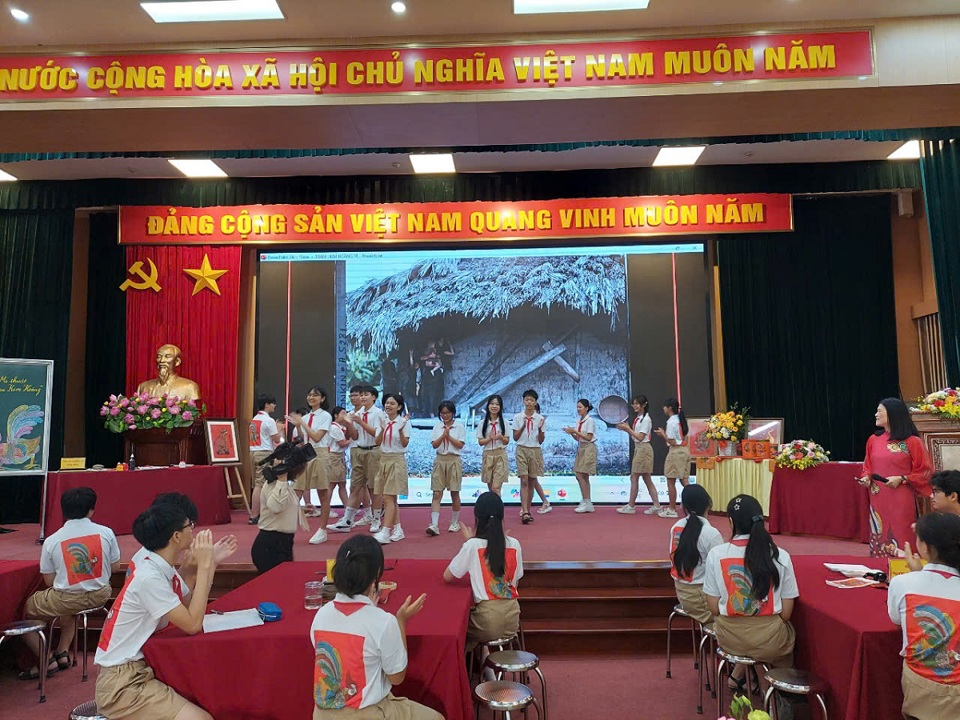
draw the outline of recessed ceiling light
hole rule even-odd
[[[430,154],[410,155],[410,160],[415,173],[419,174],[440,173],[455,173],[456,170],[452,154]]]
[[[897,149],[887,156],[887,160],[915,160],[921,158],[920,144],[918,140],[912,140],[904,143]]]
[[[30,15],[26,12],[20,9],[16,8],[11,8],[10,11],[11,15],[19,22],[26,22],[30,20]]]
[[[222,22],[230,21],[284,19],[284,15],[277,4],[277,0],[204,0],[200,1],[142,2],[141,6],[156,23]]]
[[[544,14],[590,12],[612,11],[645,10],[650,0],[514,0],[514,14]]]
[[[685,166],[694,165],[704,150],[706,146],[695,146],[693,147],[665,147],[660,149],[658,154],[653,163],[653,167],[676,166]]]
[[[169,162],[187,177],[194,178],[227,177],[226,173],[217,165],[212,160],[184,160],[170,159]]]
[[[405,13],[406,9],[406,4],[398,0],[391,4],[391,10],[397,14],[401,14]]]
[[[18,180],[18,178],[0,169],[0,182],[14,182]]]

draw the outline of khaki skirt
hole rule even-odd
[[[515,598],[508,600],[485,600],[476,604],[470,614],[467,632],[466,651],[472,650],[478,643],[516,635],[519,629],[520,617],[520,610],[519,601]]]
[[[635,474],[639,475],[650,474],[653,472],[654,455],[651,444],[646,442],[640,442],[636,447],[631,466],[631,474]]]
[[[703,625],[713,625],[714,617],[707,604],[702,584],[684,583],[674,579],[675,590],[679,601],[684,611]]]
[[[430,708],[402,697],[396,697],[389,693],[386,697],[379,702],[360,709],[345,708],[333,710],[327,710],[314,706],[313,720],[443,720],[443,716]]]
[[[460,455],[454,454],[438,454],[435,459],[431,476],[431,490],[436,493],[446,490],[453,492],[460,492],[462,484],[462,459]]]
[[[904,663],[902,673],[902,686],[904,697],[902,712],[904,718],[922,720],[960,717],[960,685],[951,685],[939,683],[920,676]]]
[[[334,485],[346,482],[347,473],[347,469],[344,452],[328,452],[328,456],[329,480],[330,485]]]
[[[671,446],[668,451],[664,466],[664,475],[668,478],[677,478],[683,480],[689,479],[691,458],[688,446]]]
[[[328,473],[326,465],[326,457],[321,452],[325,454],[326,450],[317,449],[317,456],[309,461],[294,481],[293,488],[298,491],[308,491],[313,489],[320,490],[325,490],[329,488]]]
[[[792,667],[795,632],[793,626],[778,615],[771,616],[718,616],[713,620],[719,645],[729,653],[751,657],[772,667]]]
[[[482,456],[481,481],[490,486],[491,490],[498,490],[503,484],[507,482],[509,473],[507,453],[505,447],[483,452]]]
[[[393,453],[381,452],[378,471],[374,483],[374,494],[379,495],[390,495],[395,496],[406,495],[408,491],[408,471],[405,453]]]
[[[574,473],[583,473],[589,475],[597,475],[597,449],[595,443],[589,442],[581,442],[578,447],[573,468]]]

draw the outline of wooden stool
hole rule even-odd
[[[475,719],[479,720],[479,714],[481,706],[488,708],[493,711],[495,718],[497,713],[501,713],[506,719],[510,717],[509,712],[522,711],[526,714],[526,708],[532,704],[536,707],[539,718],[541,712],[532,691],[524,684],[508,681],[489,681],[480,684],[474,688],[473,693],[475,704]]]
[[[48,624],[42,620],[24,620],[8,624],[0,632],[0,646],[6,638],[23,636],[32,633],[38,633],[40,652],[37,661],[39,676],[40,703],[46,703],[45,690],[45,681],[47,674],[47,667],[49,663],[49,649],[45,632]]]
[[[543,713],[543,720],[547,719],[547,700],[545,679],[539,667],[539,659],[535,654],[524,651],[498,651],[490,654],[486,659],[484,665],[494,670],[499,681],[503,673],[521,674],[523,683],[528,684],[528,675],[531,670],[537,674],[541,683],[541,689]]]
[[[108,720],[100,714],[95,701],[89,701],[74,708],[70,713],[69,720]]]
[[[777,668],[766,671],[765,678],[770,685],[764,697],[764,708],[773,719],[777,717],[774,701],[778,693],[806,696],[814,696],[818,702],[822,713],[823,720],[829,720],[824,698],[827,688],[826,683],[820,678],[808,672],[791,668]],[[774,712],[770,711],[773,706]]]
[[[759,666],[766,673],[769,669],[767,665],[750,657],[735,655],[726,651],[722,648],[718,646],[717,651],[717,655],[720,659],[716,671],[717,712],[719,717],[723,715],[722,707],[723,693],[726,682],[723,682],[723,672],[726,667],[727,671],[727,679],[731,676],[730,672],[733,665],[742,665],[750,667]],[[750,677],[748,673],[746,677],[746,683],[748,694],[750,690]]]
[[[691,631],[695,670],[699,665],[698,658],[697,629],[702,624],[682,609],[682,605],[678,603],[674,608],[668,618],[667,631],[667,660],[666,677],[671,679],[671,647],[672,625],[674,618],[677,616],[688,618],[691,622]]]

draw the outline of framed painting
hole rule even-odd
[[[715,457],[718,453],[717,442],[706,435],[707,425],[709,418],[704,417],[687,418],[688,426],[687,441],[692,458],[698,458]]]
[[[234,464],[240,462],[237,428],[235,419],[204,419],[205,434],[208,456],[210,464]]]
[[[771,440],[775,445],[779,445],[784,442],[783,438],[784,418],[750,418],[748,422],[748,434],[747,438],[751,440]]]

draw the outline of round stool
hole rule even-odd
[[[488,708],[495,714],[500,713],[509,718],[509,712],[520,711],[525,711],[528,706],[532,704],[537,708],[538,716],[540,715],[540,710],[532,692],[528,687],[520,683],[508,681],[489,681],[477,685],[472,692],[475,702],[475,718],[478,720],[481,706]]]
[[[498,678],[504,673],[522,674],[523,683],[527,685],[527,676],[531,670],[537,674],[541,683],[541,689],[543,713],[544,720],[547,718],[547,701],[545,679],[539,667],[539,659],[535,654],[524,651],[498,651],[490,654],[486,659],[484,665],[494,670]]]
[[[100,715],[95,701],[89,701],[74,708],[70,713],[69,720],[108,720],[104,716]]]
[[[766,671],[765,678],[770,685],[764,697],[764,708],[772,718],[776,717],[775,712],[771,712],[771,707],[775,705],[774,700],[780,693],[803,696],[814,696],[820,706],[823,720],[829,720],[824,698],[827,690],[826,683],[820,678],[808,672],[791,668],[778,668]]]
[[[39,676],[40,703],[46,703],[45,690],[45,681],[47,674],[47,667],[49,663],[49,652],[46,633],[47,623],[42,620],[25,620],[7,624],[0,632],[0,645],[7,637],[18,637],[33,633],[38,633],[40,652],[37,661]]]
[[[689,619],[692,623],[691,628],[692,643],[695,669],[699,667],[696,634],[700,623],[683,609],[681,604],[676,604],[668,618],[667,629],[667,660],[666,677],[671,679],[671,646],[672,624],[675,617],[678,616]]]
[[[87,665],[88,667],[88,622],[91,615],[98,613],[104,613],[104,620],[107,615],[107,609],[103,606],[92,608],[78,612],[76,616],[78,621],[75,625],[75,630],[73,642],[73,666],[77,666],[77,655],[80,626],[79,619],[82,618],[83,626],[83,643],[82,682],[86,682],[88,678]]]
[[[698,652],[699,662],[698,674],[699,694],[699,700],[697,710],[698,715],[703,713],[703,690],[705,684],[707,690],[711,692],[710,675],[709,670],[706,674],[706,680],[704,684],[704,667],[707,665],[709,657],[713,655],[713,650],[716,646],[716,633],[712,626],[700,625],[701,639]],[[712,691],[713,697],[717,696],[715,687]]]
[[[511,635],[487,641],[479,641],[475,650],[469,653],[469,659],[468,676],[472,682],[475,675],[475,671],[482,671],[482,668],[475,668],[475,660],[480,648],[486,648],[489,652],[513,649],[523,650],[523,646],[520,642],[518,635]]]
[[[716,677],[717,709],[718,717],[723,715],[722,706],[724,686],[727,682],[722,682],[724,679],[723,674],[725,667],[727,671],[727,679],[731,676],[730,672],[733,665],[742,665],[750,667],[758,666],[766,673],[769,669],[767,665],[751,657],[735,655],[726,651],[722,648],[718,646],[716,651],[717,655],[720,659],[716,671]],[[746,677],[747,690],[750,691],[750,677],[748,673]]]

